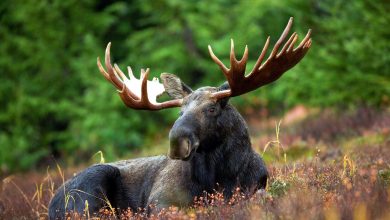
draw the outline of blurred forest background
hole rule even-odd
[[[231,37],[235,40],[237,54],[241,54],[248,43],[250,58],[248,66],[252,67],[260,52],[267,36],[271,35],[271,46],[275,43],[290,17],[294,17],[293,31],[297,31],[301,40],[310,27],[313,31],[313,42],[311,50],[303,60],[277,82],[242,97],[235,98],[231,101],[243,112],[246,108],[265,109],[271,114],[281,114],[297,104],[314,107],[351,109],[360,106],[368,106],[376,108],[390,106],[390,2],[386,0],[305,0],[271,1],[264,0],[242,1],[225,0],[209,1],[157,0],[152,1],[138,0],[129,1],[59,0],[1,0],[0,8],[0,173],[8,173],[41,167],[54,158],[73,163],[81,162],[100,150],[104,151],[106,158],[111,159],[122,156],[168,136],[169,127],[177,117],[178,110],[165,110],[158,112],[150,112],[130,110],[123,105],[114,88],[99,73],[96,64],[96,56],[104,56],[104,50],[108,42],[112,42],[112,54],[114,61],[123,68],[129,64],[138,75],[140,68],[150,67],[152,76],[158,76],[162,72],[175,73],[194,88],[207,85],[218,86],[224,81],[224,76],[208,56],[207,45],[211,44],[217,56],[227,64]]]

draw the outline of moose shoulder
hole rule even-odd
[[[160,110],[166,108],[177,107],[181,108],[180,116],[175,122],[169,134],[170,145],[168,156],[159,156],[120,161],[112,163],[94,165],[79,173],[60,187],[51,201],[49,207],[49,219],[64,218],[67,211],[83,212],[87,200],[89,212],[96,212],[101,208],[107,206],[124,209],[129,208],[136,210],[140,208],[148,208],[150,204],[156,204],[158,208],[174,205],[181,207],[190,205],[195,197],[207,192],[211,193],[216,189],[222,190],[225,198],[230,198],[234,189],[239,186],[242,191],[252,195],[257,189],[265,188],[268,174],[266,167],[261,157],[252,149],[247,126],[244,120],[237,110],[229,102],[229,98],[249,92],[274,81],[303,58],[311,45],[310,30],[298,47],[294,48],[294,44],[297,40],[297,34],[293,33],[279,52],[279,49],[287,36],[292,24],[291,18],[280,38],[275,45],[268,59],[262,64],[269,43],[268,39],[252,71],[245,77],[245,70],[248,54],[246,47],[243,58],[239,61],[235,58],[233,44],[230,56],[230,68],[226,67],[214,54],[209,45],[209,51],[213,60],[221,69],[228,81],[219,87],[203,87],[194,91],[175,75],[166,73],[161,74],[162,86],[157,80],[147,81],[149,69],[141,71],[140,80],[136,79],[129,68],[129,80],[117,65],[112,66],[110,59],[110,43],[107,47],[105,57],[106,71],[98,60],[98,67],[103,76],[119,90],[119,95],[127,107],[135,109]],[[173,99],[162,103],[156,101],[157,96],[164,92]]]

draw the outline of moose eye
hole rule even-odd
[[[214,108],[216,107],[212,107],[208,109],[209,114],[210,113],[214,113],[216,109]]]

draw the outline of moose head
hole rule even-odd
[[[129,79],[125,75],[117,65],[112,66],[110,59],[110,43],[107,45],[105,57],[105,64],[107,71],[103,68],[99,58],[97,62],[99,69],[103,76],[117,88],[120,96],[126,106],[133,109],[156,110],[175,107],[181,107],[180,117],[176,120],[169,134],[170,142],[169,158],[176,159],[188,160],[191,156],[193,152],[197,151],[202,141],[206,141],[210,139],[219,138],[212,135],[221,133],[212,132],[214,131],[221,130],[224,122],[220,120],[227,117],[228,111],[224,111],[230,97],[239,96],[273,82],[283,75],[283,73],[296,65],[305,55],[311,45],[310,29],[297,48],[293,48],[299,36],[294,32],[282,47],[282,45],[288,35],[292,25],[293,20],[291,17],[288,23],[279,39],[273,48],[267,60],[263,63],[270,41],[270,37],[268,37],[258,59],[253,68],[248,74],[245,74],[247,59],[248,61],[248,48],[246,45],[242,60],[237,60],[234,51],[234,43],[231,39],[230,68],[227,68],[215,55],[210,45],[208,47],[210,55],[213,60],[220,68],[227,80],[224,84],[219,87],[203,87],[194,91],[173,74],[161,73],[162,85],[155,77],[152,82],[147,80],[150,72],[149,68],[145,70],[142,69],[140,79],[135,78],[130,67],[128,67]],[[173,99],[160,103],[156,101],[157,97],[164,92],[165,92]]]

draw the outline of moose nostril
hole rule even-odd
[[[191,143],[190,139],[185,137],[180,137],[182,138],[171,138],[170,146],[168,156],[172,159],[181,159],[187,157],[191,152]]]
[[[190,152],[190,148],[191,144],[189,139],[187,138],[182,138],[179,143],[179,144],[178,148],[179,146],[180,155],[186,155]]]

